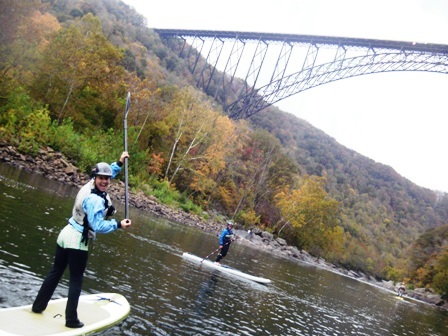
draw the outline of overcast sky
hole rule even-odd
[[[341,80],[302,92],[275,104],[284,111],[292,113],[305,120],[334,138],[341,144],[378,162],[391,166],[401,175],[423,187],[448,192],[448,109],[446,104],[448,89],[448,74],[405,72],[382,73]],[[123,0],[146,17],[150,28],[222,30],[353,37],[431,43],[448,44],[448,0],[382,0],[370,1],[348,0],[233,0],[221,1],[199,0],[169,0],[163,1]]]

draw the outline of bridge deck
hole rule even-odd
[[[189,37],[199,36],[205,38],[235,39],[244,40],[258,40],[310,44],[333,46],[337,47],[345,45],[374,49],[383,49],[404,50],[448,54],[448,45],[414,42],[371,39],[325,36],[285,34],[249,32],[227,31],[191,30],[167,29],[153,29],[162,37],[172,37],[176,36]]]

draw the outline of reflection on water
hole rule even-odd
[[[204,312],[206,312],[208,308],[208,304],[210,300],[213,296],[217,287],[219,279],[219,271],[215,269],[209,279],[201,283],[199,291],[196,300],[195,299],[196,313],[200,316],[205,316]]]
[[[217,238],[212,235],[131,209],[130,213],[134,226],[126,232],[119,231],[99,237],[93,244],[83,287],[85,293],[118,292],[124,295],[132,305],[131,316],[121,324],[99,334],[102,335],[414,335],[446,335],[448,328],[448,314],[430,306],[412,301],[400,301],[388,292],[323,270],[274,257],[265,252],[234,244],[225,262],[231,266],[251,274],[271,279],[274,284],[266,286],[247,281],[241,281],[214,270],[200,267],[183,259],[181,254],[186,251],[203,257],[217,248]],[[0,165],[0,223],[2,230],[0,241],[0,307],[10,307],[32,303],[42,280],[51,266],[57,235],[69,217],[76,189],[26,173],[8,166]],[[54,297],[66,297],[68,281],[65,275]],[[122,214],[124,209],[117,209]]]

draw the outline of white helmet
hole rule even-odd
[[[107,176],[112,177],[112,170],[109,164],[108,164],[104,162],[99,162],[101,163],[96,164],[94,168],[92,170],[92,174],[91,172],[92,177],[100,175],[103,176]]]

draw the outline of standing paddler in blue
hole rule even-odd
[[[220,235],[219,242],[220,246],[219,247],[220,251],[215,261],[216,264],[220,264],[220,262],[227,254],[230,247],[230,245],[235,239],[235,235],[234,235],[232,230],[233,226],[233,221],[228,220],[230,221],[227,221],[227,226],[222,231]]]
[[[70,275],[68,298],[65,311],[66,327],[73,328],[81,328],[84,324],[78,319],[77,308],[82,288],[83,278],[87,263],[88,255],[88,242],[95,237],[96,233],[107,233],[112,232],[120,228],[125,229],[131,226],[131,219],[124,219],[118,222],[114,219],[108,220],[107,218],[115,213],[115,209],[112,205],[111,199],[106,192],[110,184],[110,180],[120,172],[125,159],[130,157],[125,150],[118,161],[110,164],[103,162],[98,163],[92,170],[92,179],[79,190],[72,212],[72,216],[57,238],[57,243],[54,261],[52,268],[45,279],[32,306],[32,312],[39,313],[45,310],[67,266],[69,267]]]

